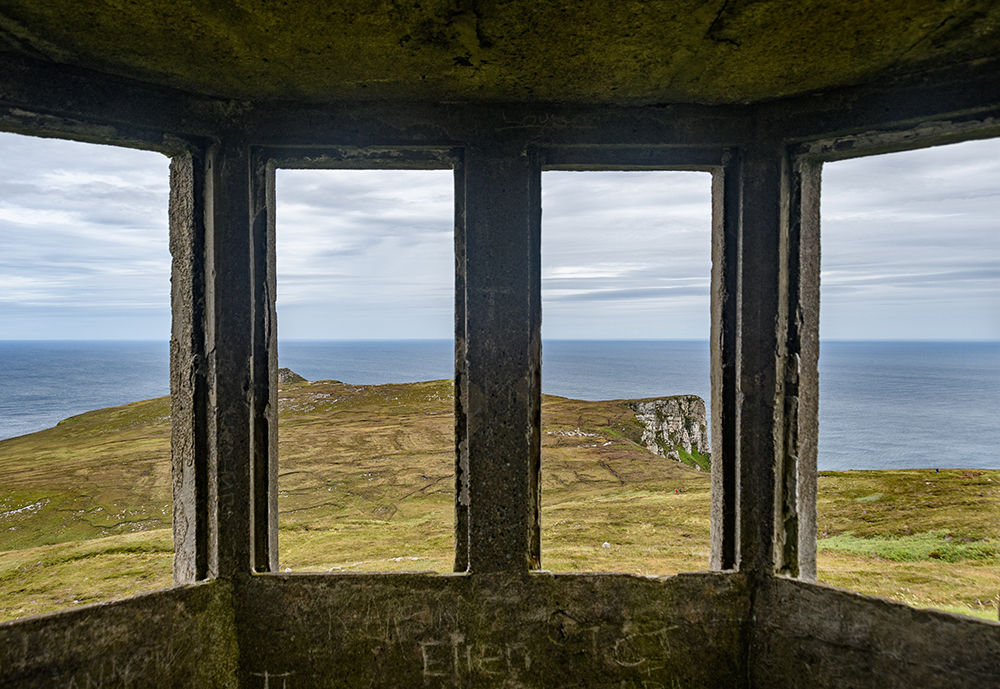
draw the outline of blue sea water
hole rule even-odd
[[[0,440],[52,427],[62,419],[91,410],[169,394],[169,346],[166,341],[22,341],[0,340]]]
[[[952,467],[973,468],[1000,468],[1000,342],[883,342],[821,342],[819,467],[823,469]]]
[[[823,342],[821,346],[819,466],[822,470],[927,467],[1000,468],[1000,342]],[[168,394],[168,344],[161,342],[0,341],[0,440],[50,427],[60,420],[85,411]],[[589,400],[696,394],[709,401],[709,343],[694,341],[557,341],[543,343],[543,392]],[[279,363],[311,380],[334,379],[350,383],[410,382],[452,377],[453,358],[451,341],[284,341],[279,344]]]

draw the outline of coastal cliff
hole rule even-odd
[[[708,470],[710,460],[710,448],[704,401],[697,395],[679,395],[670,397],[628,401],[626,405],[635,412],[636,417],[644,426],[641,442],[650,451],[662,457],[674,460],[701,470]]]

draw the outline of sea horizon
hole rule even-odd
[[[1000,447],[1000,340],[851,340],[829,339],[821,341],[819,470],[898,468],[1000,468],[996,447]],[[0,440],[42,430],[78,413],[169,394],[169,343],[164,340],[48,340],[0,339]],[[710,405],[709,340],[632,340],[543,338],[542,384],[544,393],[580,399],[628,399],[696,393]],[[453,378],[453,340],[414,338],[409,339],[283,339],[278,342],[279,366],[289,368],[309,380],[333,379],[353,384],[376,384]]]

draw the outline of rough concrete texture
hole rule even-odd
[[[172,259],[171,298],[173,313],[170,350],[171,390],[171,443],[174,559],[173,576],[175,584],[191,583],[205,576],[207,565],[203,556],[199,559],[196,544],[200,539],[198,532],[206,533],[207,510],[203,492],[197,489],[197,474],[195,462],[204,433],[199,431],[199,414],[205,402],[205,384],[200,365],[200,342],[204,339],[201,314],[196,312],[203,300],[203,286],[197,276],[196,263],[200,245],[196,223],[194,161],[190,155],[177,155],[171,161],[171,193],[169,210],[170,248]]]
[[[51,60],[134,77],[195,92],[242,99],[311,100],[539,101],[637,104],[671,102],[730,103],[759,101],[882,78],[996,54],[1000,46],[1000,6],[990,0],[660,0],[580,3],[525,0],[425,0],[271,3],[236,2],[192,3],[107,2],[103,0],[8,0],[0,13],[0,47]]]
[[[89,606],[63,613],[29,618],[0,625],[0,686],[24,689],[57,687],[70,689],[143,687],[156,688],[189,687],[207,688],[234,686],[237,674],[238,650],[231,597],[232,589],[228,582],[215,581],[135,597],[114,603]]]
[[[252,689],[331,687],[630,687],[774,687],[791,689],[853,687],[992,687],[1000,677],[1000,625],[779,577],[754,590],[742,575],[699,573],[657,578],[614,574],[538,575],[264,575],[200,584],[0,625],[0,687],[245,687]]]
[[[821,689],[845,687],[873,689],[888,687],[952,688],[957,687],[1000,687],[1000,624],[937,611],[915,609],[895,601],[856,594],[825,586],[778,578],[770,581],[757,595],[752,639],[750,646],[751,686]]]
[[[741,576],[697,573],[662,579],[621,575],[444,575],[392,574],[360,576],[272,575],[242,581],[237,619],[243,641],[243,678],[247,687],[315,687],[535,687],[549,689],[561,687],[737,687],[743,685],[747,670],[742,652],[750,598]]]
[[[540,313],[540,304],[534,299],[541,274],[534,257],[538,252],[537,212],[532,197],[532,178],[539,174],[523,151],[470,147],[464,161],[465,197],[465,248],[464,265],[466,322],[464,404],[468,465],[468,570],[474,572],[525,572],[538,567],[537,461],[540,449]]]
[[[670,397],[629,402],[627,406],[635,412],[637,418],[645,427],[641,440],[648,450],[662,457],[669,458],[679,462],[683,461],[678,448],[690,455],[693,450],[702,455],[709,455],[710,449],[704,400],[695,395],[681,395]]]
[[[776,577],[776,571],[807,578],[815,576],[815,445],[819,262],[818,174],[805,174],[801,164],[1000,134],[1000,4],[986,0],[674,0],[595,3],[469,0],[267,4],[250,2],[164,3],[91,0],[7,0],[0,12],[0,129],[149,148],[176,155],[171,212],[175,326],[172,343],[178,582],[217,577],[221,580],[0,626],[0,685],[34,687],[237,686],[269,689],[318,686],[697,687],[1000,687],[1000,626]],[[273,389],[273,221],[261,170],[275,160],[308,159],[314,164],[383,165],[395,150],[402,167],[442,166],[411,158],[422,147],[448,152],[456,167],[457,547],[458,575],[250,575],[273,566]],[[730,572],[663,577],[528,574],[537,561],[540,173],[542,162],[574,169],[673,167],[713,170],[713,425],[712,567]]]

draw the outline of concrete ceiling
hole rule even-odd
[[[198,93],[250,100],[298,100],[322,102],[393,99],[445,102],[573,102],[639,104],[660,103],[746,103],[862,83],[1000,55],[1000,2],[993,0],[335,0],[4,0],[0,5],[0,50],[122,75]]]

